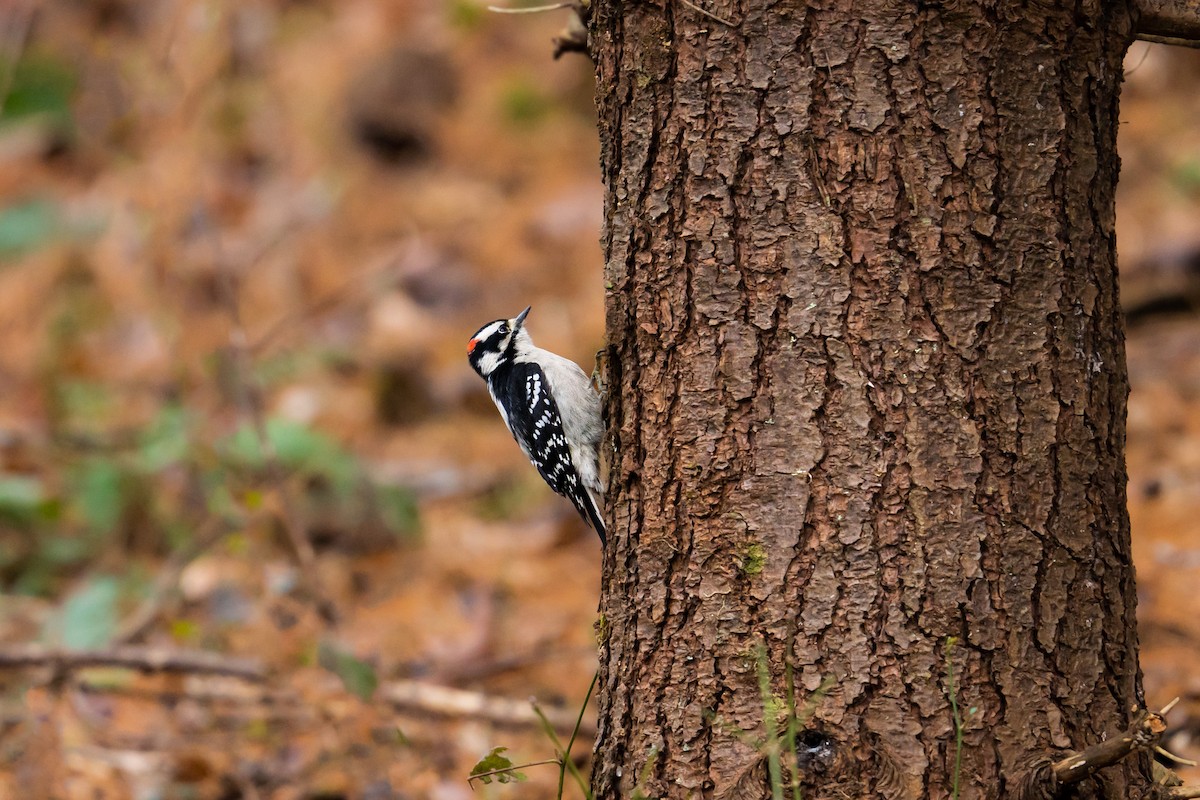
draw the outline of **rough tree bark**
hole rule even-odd
[[[767,706],[756,675],[764,662],[780,697],[791,665],[799,703],[813,706],[802,749],[806,798],[938,798],[952,795],[956,752],[952,694],[962,721],[960,797],[1024,797],[1038,760],[1097,742],[1123,728],[1141,699],[1123,456],[1127,383],[1117,296],[1113,225],[1119,83],[1132,20],[1123,2],[769,3],[752,0],[595,0],[591,19],[605,181],[609,423],[614,455],[602,614],[600,722],[594,783],[598,798],[759,796],[766,794],[760,738]],[[1072,790],[1077,797],[1133,798],[1148,794],[1149,762],[1128,758]]]

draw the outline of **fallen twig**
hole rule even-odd
[[[508,14],[527,14],[540,13],[572,7],[574,2],[561,2],[552,4],[533,7],[510,8],[491,5],[487,6],[487,10],[495,13]]]
[[[174,687],[170,692],[107,684],[84,687],[90,692],[141,695],[148,697],[183,696],[202,702],[232,702],[244,710],[266,705],[280,707],[262,716],[287,715],[305,706],[297,695],[261,683],[265,676],[263,668],[253,660],[227,657],[205,652],[133,647],[115,648],[105,651],[54,651],[34,645],[0,648],[0,668],[27,666],[61,666],[71,669],[99,666],[112,666],[151,671],[205,672],[243,678],[258,682],[259,686],[233,685],[223,688],[208,685],[191,688]],[[413,680],[397,680],[383,683],[377,689],[375,697],[394,706],[400,713],[415,712],[439,716],[468,717],[508,726],[540,726],[544,724],[532,702]],[[593,736],[596,730],[596,720],[569,708],[537,707],[555,730],[579,736]],[[340,682],[330,676],[330,687],[340,687]]]
[[[416,681],[395,681],[381,685],[377,695],[397,707],[445,716],[462,716],[482,719],[501,724],[525,726],[542,724],[530,702]],[[561,708],[541,708],[541,712],[556,730],[570,732],[574,730],[578,719],[577,712]],[[594,735],[596,728],[595,721],[589,719],[580,723],[580,734]]]
[[[265,680],[267,674],[262,664],[254,659],[227,656],[213,652],[167,648],[126,646],[92,650],[72,650],[49,648],[36,644],[9,645],[0,649],[0,669],[9,669],[33,667],[49,667],[59,672],[98,667],[115,667],[147,672],[203,673],[236,677],[256,682]]]
[[[1094,745],[1055,762],[1052,767],[1057,782],[1062,785],[1080,782],[1100,769],[1115,763],[1136,750],[1150,749],[1157,745],[1158,739],[1166,729],[1165,719],[1158,713],[1144,709],[1136,714],[1128,729],[1120,735]]]

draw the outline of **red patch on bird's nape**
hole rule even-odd
[[[467,352],[469,356],[479,343],[479,339],[472,338],[468,343],[467,348]]]

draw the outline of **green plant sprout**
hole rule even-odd
[[[649,778],[657,762],[659,754],[659,750],[657,746],[652,746],[649,753],[646,761],[641,769],[637,783],[632,794],[632,800],[652,800],[642,787],[643,787]]]
[[[756,737],[734,725],[725,722],[712,712],[706,712],[705,716],[714,724],[760,753],[760,759],[749,767],[753,769],[765,762],[773,800],[799,800],[802,796],[797,746],[799,732],[803,730],[819,704],[835,684],[833,677],[826,676],[798,709],[796,698],[793,673],[789,664],[785,670],[786,694],[784,699],[779,698],[772,689],[766,645],[760,641],[753,650],[763,710],[763,719],[766,730],[764,737]],[[784,781],[784,764],[786,760],[788,779]]]
[[[951,791],[952,800],[958,800],[960,793],[960,785],[963,747],[964,739],[964,721],[960,713],[954,676],[953,657],[953,651],[958,641],[957,637],[947,637],[944,649],[947,676],[946,689],[948,699],[951,709],[955,732],[955,752]],[[968,717],[973,716],[977,710],[975,706],[967,709]]]
[[[555,752],[554,758],[514,765],[503,753],[508,748],[496,747],[473,767],[467,782],[473,787],[473,781],[477,779],[486,784],[494,780],[500,783],[519,782],[525,781],[528,777],[518,770],[536,766],[555,764],[559,766],[559,777],[556,796],[557,800],[562,800],[566,775],[569,771],[587,800],[594,800],[588,781],[571,759],[571,751],[578,735],[586,709],[598,680],[598,671],[593,677],[581,706],[572,732],[564,748],[552,725],[536,701],[532,703],[532,708],[540,720],[543,730],[554,746]]]

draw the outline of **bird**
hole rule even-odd
[[[554,492],[570,500],[583,518],[598,534],[603,547],[607,538],[603,514],[603,488],[600,475],[599,450],[604,431],[600,397],[593,389],[591,379],[577,363],[534,345],[525,325],[531,306],[512,319],[497,319],[480,327],[467,343],[468,363],[483,378],[507,428],[531,463]]]

